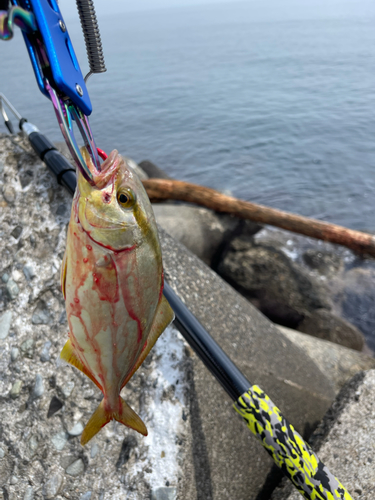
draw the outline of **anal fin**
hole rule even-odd
[[[81,443],[83,447],[86,444],[109,422],[113,419],[129,427],[146,436],[148,434],[146,426],[141,419],[121,397],[119,397],[119,401],[118,410],[114,412],[106,409],[105,399],[103,399],[85,427],[81,437]]]
[[[129,375],[127,376],[122,385],[121,388],[122,389],[141,365],[154,345],[161,334],[174,319],[174,313],[166,298],[162,294],[162,297],[157,307],[153,323],[152,324],[149,335],[146,341],[142,351],[133,368]]]
[[[62,350],[59,357],[72,365],[82,372],[102,391],[102,387],[101,386],[94,377],[79,359],[75,353],[70,339],[68,339]]]

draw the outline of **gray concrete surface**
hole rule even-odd
[[[371,357],[367,355],[323,339],[318,339],[310,335],[278,325],[276,325],[278,329],[315,362],[332,383],[337,394],[349,379],[350,380],[356,373],[361,371],[375,368],[375,358]]]
[[[373,500],[375,496],[375,479],[374,456],[375,430],[375,370],[369,370],[358,374],[342,389],[318,428],[312,437],[311,444],[321,460],[325,463],[345,487],[354,500]],[[300,494],[294,491],[292,486],[286,481],[275,492],[271,500],[298,500],[302,498]]]

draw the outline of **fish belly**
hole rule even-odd
[[[122,383],[135,364],[147,339],[155,313],[160,294],[161,278],[158,274],[158,267],[152,259],[147,258],[147,249],[143,248],[130,251],[114,252],[105,249],[91,240],[87,234],[77,228],[72,227],[68,234],[67,248],[68,252],[66,278],[66,306],[72,344],[77,356],[99,384],[110,405],[117,404]]]

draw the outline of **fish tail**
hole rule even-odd
[[[118,409],[114,411],[106,409],[105,399],[103,399],[85,427],[81,437],[81,443],[83,446],[89,442],[107,423],[114,419],[122,424],[135,430],[145,436],[148,434],[146,426],[141,419],[119,395],[119,400]]]

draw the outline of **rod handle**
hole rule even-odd
[[[258,437],[266,451],[270,454],[276,464],[291,481],[303,497],[309,500],[353,500],[349,493],[321,461],[309,445],[285,418],[280,411],[265,393],[258,386],[254,385],[250,389],[237,399],[233,406],[236,411],[244,418],[248,427],[254,435]]]

